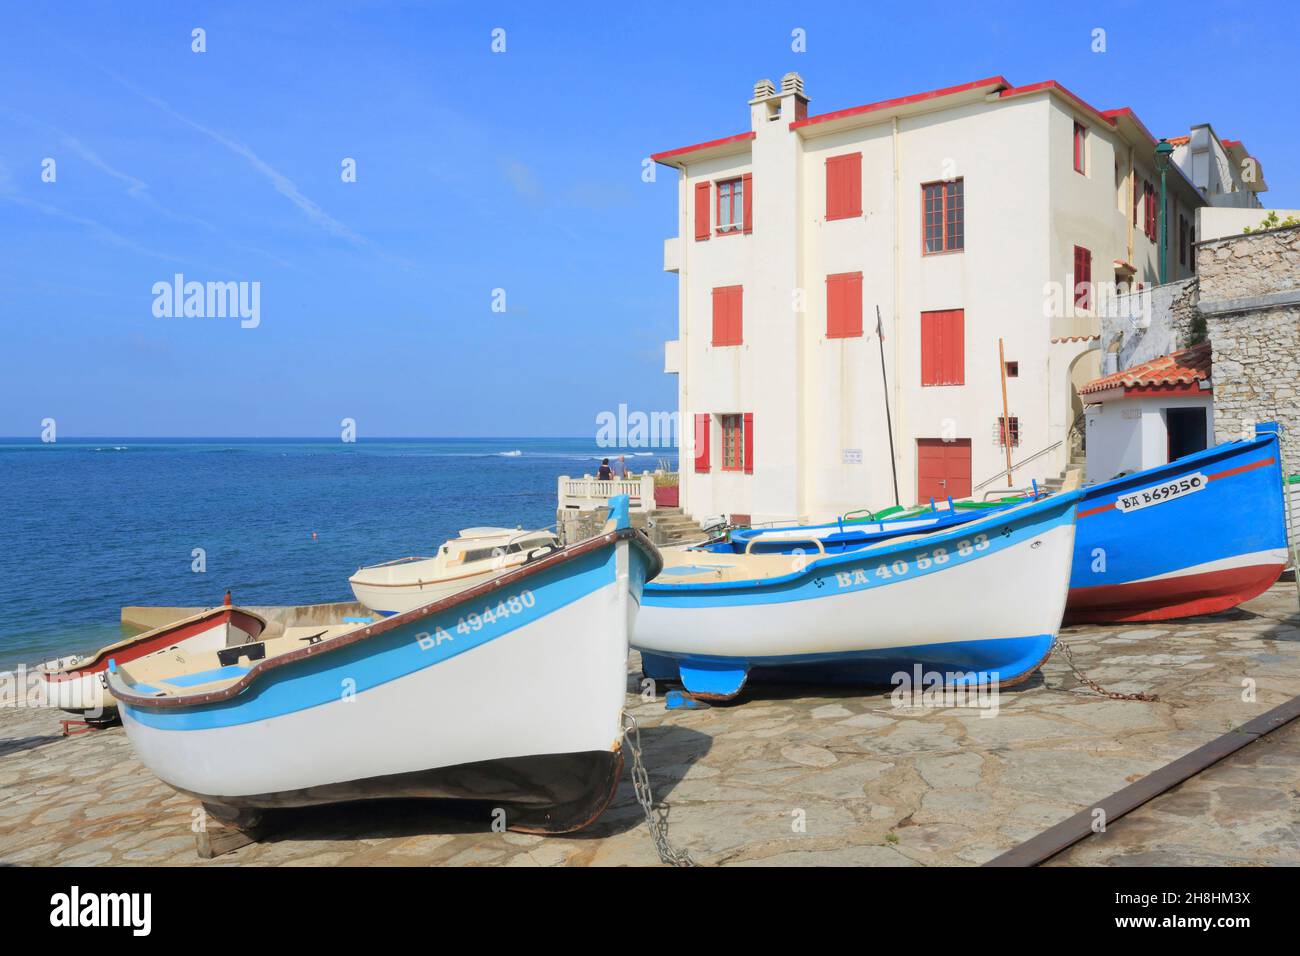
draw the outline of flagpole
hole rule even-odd
[[[897,467],[892,430],[892,422],[889,403],[889,394],[883,344],[883,326],[879,307],[877,303],[877,334],[879,343],[881,360],[882,382],[884,388],[885,404],[890,451],[891,468],[893,479],[893,485],[896,507],[900,505],[897,475]]]
[[[1013,477],[1011,442],[1007,396],[1006,365],[1004,351],[1003,339],[999,337],[998,344],[1003,412],[1000,428],[1002,441],[1005,448],[1007,471],[1008,488],[1013,487]]]

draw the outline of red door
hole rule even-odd
[[[919,504],[927,504],[932,496],[937,502],[951,496],[955,499],[969,497],[971,493],[971,439],[959,439],[948,441],[940,439],[917,439],[917,464],[918,484],[917,499]]]

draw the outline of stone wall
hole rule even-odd
[[[1215,437],[1221,441],[1239,438],[1247,424],[1257,421],[1276,420],[1285,426],[1283,457],[1290,473],[1300,472],[1300,227],[1229,237],[1198,244],[1199,311],[1205,318],[1213,351]]]
[[[1098,309],[1101,326],[1102,374],[1107,374],[1158,358],[1191,344],[1193,322],[1197,313],[1197,279],[1192,277],[1117,296],[1099,297]]]
[[[568,545],[577,543],[600,533],[608,517],[608,507],[602,507],[591,510],[561,508],[557,510],[557,533],[562,543]],[[632,511],[629,516],[633,527],[644,529],[648,529],[648,520],[651,516],[644,512]]]

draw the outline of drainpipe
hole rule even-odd
[[[1159,233],[1158,247],[1159,261],[1159,282],[1163,285],[1167,280],[1168,236],[1168,208],[1166,186],[1166,177],[1169,165],[1169,157],[1174,147],[1163,137],[1155,147],[1155,161],[1161,177]]]
[[[891,437],[891,448],[896,449],[901,446],[901,437],[905,430],[906,417],[904,408],[902,386],[903,353],[902,348],[901,292],[902,280],[901,243],[901,195],[900,144],[898,119],[896,115],[892,118],[891,130],[893,161],[894,211],[893,218],[893,252],[894,266],[893,289],[893,324],[895,368],[894,372],[895,408],[897,413],[899,442],[893,442]],[[900,464],[895,450],[895,459],[891,464],[895,475]]]
[[[1134,219],[1136,210],[1135,197],[1135,185],[1134,150],[1131,144],[1128,149],[1128,177],[1126,183],[1127,190],[1126,209],[1126,228],[1127,238],[1125,263],[1134,264]]]

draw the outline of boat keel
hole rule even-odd
[[[416,772],[389,775],[283,792],[233,796],[191,794],[202,802],[206,811],[224,825],[245,830],[258,826],[265,810],[381,799],[409,798],[443,800],[474,808],[491,826],[503,821],[506,829],[531,833],[564,833],[580,829],[595,820],[612,800],[622,774],[623,758],[621,747],[610,750],[504,758]]]
[[[748,679],[749,667],[742,661],[711,661],[691,660],[678,662],[681,683],[692,696],[704,700],[719,701],[732,699],[740,693]]]

